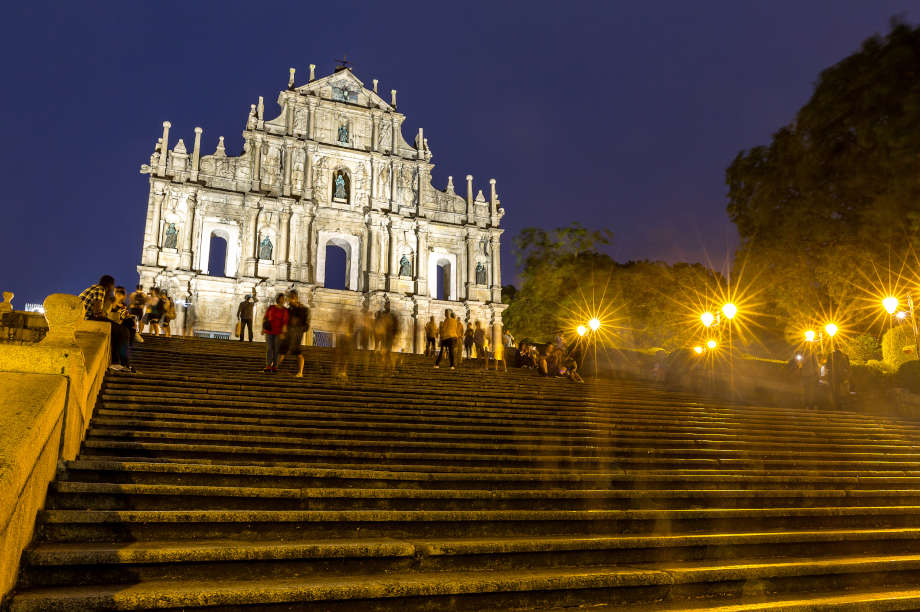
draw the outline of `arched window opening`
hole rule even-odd
[[[348,256],[345,250],[341,247],[334,244],[328,243],[326,247],[325,258],[324,285],[326,288],[343,290],[348,288]]]
[[[210,242],[207,272],[212,276],[225,277],[227,249],[227,240],[224,238],[213,233],[210,238]]]
[[[451,272],[449,263],[439,263],[436,268],[436,299],[441,300],[450,300],[450,286]]]

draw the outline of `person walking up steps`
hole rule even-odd
[[[279,293],[274,304],[268,308],[264,316],[262,329],[266,339],[266,366],[263,371],[267,373],[273,373],[278,371],[278,362],[281,337],[287,332],[288,312],[284,307],[285,303],[285,297],[284,293]]]
[[[445,320],[441,323],[440,330],[440,335],[441,339],[440,346],[440,350],[435,363],[434,368],[438,369],[441,359],[447,350],[451,370],[455,369],[454,361],[455,345],[463,332],[460,322],[454,317],[454,313],[449,309],[445,309]]]
[[[302,340],[309,327],[310,319],[309,309],[299,301],[299,295],[293,290],[288,293],[288,320],[287,331],[284,337],[282,352],[278,360],[279,366],[283,361],[286,355],[296,355],[298,364],[298,370],[294,377],[303,378],[304,360],[302,353]]]
[[[252,326],[253,314],[253,303],[250,295],[246,295],[243,300],[238,306],[237,312],[236,316],[240,322],[240,330],[239,339],[242,343],[244,339],[244,333],[248,328],[249,342],[253,342],[253,330]]]
[[[160,327],[166,338],[171,337],[170,322],[176,317],[174,301],[168,295],[166,291],[161,291],[160,296],[160,310],[161,312]]]

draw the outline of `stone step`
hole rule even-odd
[[[529,409],[502,410],[473,405],[456,408],[435,403],[414,405],[407,401],[381,402],[359,396],[354,398],[341,397],[312,404],[309,400],[276,397],[268,393],[249,398],[239,394],[223,397],[204,394],[164,394],[147,396],[130,392],[119,394],[106,391],[101,395],[102,405],[108,409],[163,410],[178,412],[197,407],[210,407],[213,412],[229,414],[249,409],[257,409],[259,415],[271,411],[280,416],[306,416],[326,414],[373,415],[396,417],[432,417],[437,422],[449,422],[498,425],[540,425],[546,427],[559,427],[563,432],[573,429],[604,430],[640,426],[646,429],[680,429],[768,435],[777,438],[791,432],[797,438],[810,425],[788,426],[771,423],[769,418],[757,421],[730,416],[705,418],[692,415],[631,415],[615,409],[604,411],[600,409],[584,414],[567,413],[562,410],[552,414],[534,414]],[[861,433],[861,424],[830,426],[814,424],[810,437],[825,436],[853,437]],[[899,435],[890,431],[885,437],[869,435],[868,440],[917,445],[917,433]]]
[[[469,539],[422,539],[262,540],[120,542],[96,544],[45,544],[28,551],[22,586],[26,588],[164,580],[207,579],[218,575],[228,579],[270,579],[293,573],[300,576],[343,575],[368,572],[476,570],[487,560],[493,570],[711,560],[756,559],[817,560],[824,557],[907,555],[917,552],[918,530],[856,530],[767,533],[743,533],[640,537],[621,536],[607,537],[552,537]]]
[[[331,432],[311,433],[270,430],[258,435],[245,435],[241,432],[255,432],[252,427],[224,433],[222,427],[203,429],[175,424],[168,427],[152,427],[142,424],[131,427],[112,427],[96,422],[87,439],[189,442],[204,444],[231,442],[235,443],[307,448],[372,449],[391,452],[421,450],[489,455],[508,453],[516,455],[573,455],[599,457],[661,456],[666,457],[770,460],[796,458],[802,460],[833,460],[893,462],[902,464],[917,463],[918,454],[878,451],[872,447],[835,451],[801,448],[795,450],[777,445],[765,448],[757,445],[730,445],[729,449],[718,445],[681,444],[665,439],[657,445],[653,439],[623,440],[614,437],[596,444],[563,444],[547,441],[538,443],[518,442],[485,442],[479,437],[470,436],[452,440],[436,440],[418,436],[380,437],[369,439],[356,438],[347,431],[338,431],[338,437],[329,436]]]
[[[473,537],[584,534],[599,535],[669,533],[702,533],[706,532],[889,528],[917,528],[919,507],[915,506],[843,506],[827,508],[794,508],[594,510],[346,510],[330,511],[276,510],[45,510],[40,515],[40,542],[107,542],[120,541],[129,536],[136,540],[239,538],[263,537],[270,532],[275,537],[348,537],[358,533],[371,537]]]
[[[833,488],[838,490],[893,489],[919,490],[918,476],[893,476],[891,472],[841,471],[822,473],[814,471],[786,472],[782,475],[753,471],[720,469],[698,470],[589,472],[480,471],[456,472],[387,471],[379,469],[352,470],[339,468],[327,469],[302,466],[288,467],[211,463],[96,460],[82,458],[68,463],[58,477],[62,481],[128,483],[208,485],[240,487],[272,487],[443,488],[481,488],[487,483],[491,490],[502,488],[635,488],[656,489],[705,487],[711,490],[758,488],[775,490],[790,487],[805,489]]]
[[[424,446],[410,450],[406,444],[394,445],[398,450],[389,450],[386,445],[372,446],[366,450],[352,441],[344,440],[333,448],[310,448],[307,443],[285,445],[277,440],[254,440],[245,436],[230,437],[223,440],[210,440],[192,436],[173,443],[170,437],[132,436],[140,440],[160,439],[165,441],[138,441],[101,438],[91,434],[82,445],[86,455],[137,455],[147,457],[245,459],[255,464],[261,461],[303,463],[329,462],[334,459],[346,464],[415,465],[444,464],[466,466],[551,466],[555,469],[601,469],[614,467],[625,468],[701,468],[722,466],[729,468],[756,468],[768,470],[782,470],[788,468],[833,469],[912,470],[918,466],[917,461],[866,459],[850,458],[846,456],[825,459],[806,456],[730,455],[698,452],[690,456],[683,450],[672,456],[662,452],[626,453],[631,456],[576,456],[561,454],[465,453],[460,449],[429,449]]]
[[[721,435],[711,439],[701,436],[689,439],[686,433],[647,433],[616,429],[605,435],[595,434],[569,436],[525,433],[516,428],[498,433],[444,431],[432,430],[423,423],[370,424],[364,419],[342,424],[348,427],[334,427],[324,420],[297,419],[295,423],[281,419],[267,419],[273,422],[251,417],[213,417],[172,413],[155,413],[143,415],[137,411],[127,414],[118,410],[99,409],[93,421],[95,431],[112,430],[151,431],[199,431],[207,433],[239,431],[286,434],[350,436],[354,438],[379,439],[465,440],[471,438],[495,443],[538,442],[545,447],[549,444],[572,446],[577,445],[603,446],[637,444],[648,445],[665,442],[673,447],[731,449],[789,449],[790,441],[771,441],[760,438]],[[797,447],[809,451],[845,452],[919,455],[919,446],[861,442],[841,443],[811,441],[797,443]]]
[[[395,510],[519,510],[579,510],[642,509],[808,507],[911,505],[918,499],[918,490],[861,490],[851,491],[829,490],[720,490],[564,489],[500,490],[314,488],[233,487],[180,485],[122,484],[65,481],[54,483],[46,504],[47,509],[135,510],[230,509],[309,510],[347,510],[370,509]]]
[[[37,589],[19,593],[12,603],[11,612],[91,610],[189,609],[207,606],[235,607],[252,606],[265,610],[271,605],[290,607],[296,604],[299,609],[336,609],[329,606],[341,601],[340,609],[385,610],[428,610],[449,607],[456,610],[510,609],[616,602],[620,603],[655,602],[666,596],[676,599],[743,595],[745,585],[757,581],[763,593],[800,593],[810,590],[828,590],[848,584],[862,585],[870,580],[909,591],[918,571],[919,559],[917,555],[830,558],[812,561],[735,560],[727,564],[713,561],[656,564],[651,566],[567,568],[509,571],[429,572],[307,578],[290,576],[258,580],[198,580],[142,581],[138,584]]]
[[[919,589],[900,590],[896,589],[888,590],[875,589],[867,591],[863,590],[829,594],[812,592],[805,596],[792,598],[788,595],[771,596],[746,596],[738,598],[737,602],[728,605],[691,603],[682,601],[672,603],[656,602],[655,609],[661,612],[813,612],[822,611],[849,612],[885,612],[918,610]],[[649,603],[637,605],[617,605],[601,604],[593,606],[593,610],[617,610],[621,612],[648,612]],[[571,607],[547,609],[549,612],[571,612]]]

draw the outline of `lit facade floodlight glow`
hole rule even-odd
[[[825,326],[825,330],[829,337],[833,337],[837,332],[839,327],[835,324],[833,323],[829,323]]]
[[[576,330],[579,336],[583,336],[587,333],[587,328],[583,325],[579,325]]]
[[[707,343],[707,347],[712,350],[713,349],[715,349],[717,345],[716,341],[711,339]]]
[[[737,308],[734,304],[730,303],[726,303],[722,308],[722,312],[727,318],[731,319],[735,316],[737,312]]]
[[[905,311],[898,311],[895,315],[897,319],[901,320],[905,319],[907,315]]]
[[[705,327],[709,327],[715,322],[715,317],[712,313],[708,311],[703,313],[700,317],[701,321]]]
[[[700,354],[703,352],[703,348],[702,347],[698,345],[699,346],[694,346],[693,349],[695,353]]]
[[[894,314],[899,304],[898,299],[892,296],[889,296],[882,300],[882,303],[885,309],[889,314]]]
[[[797,361],[801,361],[802,359],[802,355],[798,354],[796,354],[795,357]]]
[[[804,335],[807,342],[813,342],[815,339],[815,331],[811,330],[807,330]]]
[[[601,324],[600,320],[596,318],[592,318],[588,323],[589,326],[592,331],[596,331],[600,328]]]

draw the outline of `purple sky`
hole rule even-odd
[[[55,292],[78,292],[103,273],[112,273],[120,284],[135,284],[149,185],[137,168],[148,160],[164,120],[172,121],[171,146],[181,136],[190,147],[195,125],[204,128],[202,151],[212,153],[220,135],[225,135],[229,153],[239,154],[246,114],[259,95],[266,96],[267,116],[275,117],[277,92],[286,86],[289,66],[298,68],[297,85],[305,81],[307,64],[316,63],[319,76],[333,71],[334,59],[346,54],[365,84],[378,77],[382,91],[396,88],[407,140],[422,126],[434,153],[434,185],[442,189],[451,174],[459,188],[469,172],[485,193],[493,176],[505,208],[504,281],[515,281],[512,239],[523,226],[559,227],[575,221],[615,233],[609,253],[618,260],[651,259],[723,262],[736,243],[735,230],[726,217],[724,170],[739,150],[763,143],[807,101],[819,71],[856,50],[871,33],[886,33],[892,15],[918,24],[918,2],[892,0],[765,2],[434,2],[240,3],[227,2],[16,3],[5,8],[0,33],[3,91],[0,103],[5,146],[0,149],[3,194],[0,218],[0,290],[14,290],[16,307]]]

